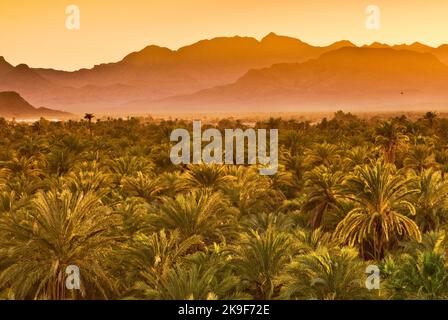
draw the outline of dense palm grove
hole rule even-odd
[[[171,147],[170,134],[176,128],[191,128],[191,122],[135,119],[111,119],[94,122],[90,114],[86,121],[49,122],[43,119],[31,125],[0,120],[0,299],[443,299],[448,298],[447,232],[448,228],[448,120],[429,112],[418,120],[410,120],[403,116],[384,121],[372,119],[366,120],[339,111],[331,120],[325,119],[315,124],[290,120],[272,119],[256,123],[256,128],[279,128],[280,170],[275,176],[260,176],[257,167],[209,165],[173,166],[169,157]],[[65,269],[70,265],[78,265],[81,275],[81,290],[67,290]],[[365,284],[368,265],[377,265],[381,272],[381,290],[368,290]],[[214,125],[220,130],[245,127],[240,121],[225,119]]]

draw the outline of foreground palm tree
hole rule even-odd
[[[307,254],[298,256],[287,268],[286,273],[280,278],[284,284],[281,297],[284,299],[308,299],[331,300],[347,300],[367,298],[369,293],[365,286],[365,265],[363,261],[359,259],[357,251],[351,248],[345,248],[330,251],[326,248],[321,248],[316,251],[311,252]]]
[[[418,251],[411,254],[404,254],[395,261],[388,260],[388,269],[390,274],[385,285],[389,297],[393,299],[418,299],[433,300],[442,299],[444,300],[448,298],[448,270],[446,266],[446,260],[445,255],[434,251]]]
[[[201,236],[205,243],[219,242],[232,239],[237,231],[235,228],[235,220],[236,216],[235,211],[231,209],[226,201],[222,199],[222,194],[218,193],[213,193],[198,191],[190,193],[179,195],[173,199],[168,197],[163,198],[160,205],[155,205],[151,210],[151,222],[157,229],[178,230],[183,239],[196,235]]]
[[[278,292],[279,288],[277,279],[285,264],[289,262],[291,243],[287,234],[277,232],[271,229],[264,233],[252,232],[243,236],[241,245],[235,249],[235,258],[234,263],[237,270],[243,281],[248,283],[249,289],[255,299],[272,299]]]
[[[115,239],[111,234],[112,229],[117,225],[111,213],[101,203],[99,197],[92,193],[72,193],[66,190],[59,193],[46,193],[40,192],[32,202],[29,209],[16,212],[4,216],[0,222],[0,228],[2,235],[0,242],[0,259],[2,266],[0,273],[0,288],[12,288],[16,299],[47,299],[54,300],[74,298],[108,298],[114,290],[115,281],[106,270],[108,259],[116,245]],[[71,265],[75,265],[80,269],[81,283],[81,290],[70,291],[66,290],[66,268]]]
[[[325,215],[334,210],[338,210],[338,202],[341,197],[340,186],[341,185],[343,176],[341,172],[334,172],[326,167],[322,166],[314,169],[305,175],[306,184],[305,185],[305,192],[308,194],[304,204],[304,209],[311,213],[310,223],[313,229],[321,227]]]
[[[347,198],[355,203],[355,207],[338,225],[335,231],[335,237],[343,243],[351,245],[360,244],[362,256],[369,259],[380,260],[388,249],[398,240],[404,238],[411,238],[421,241],[420,231],[415,222],[401,212],[415,215],[415,207],[408,201],[408,197],[419,191],[412,188],[413,179],[404,177],[396,173],[393,166],[378,161],[373,167],[367,166],[359,168],[354,176],[349,178],[347,182]]]
[[[417,178],[414,186],[420,191],[413,195],[412,201],[415,205],[416,209],[416,221],[422,232],[437,230],[448,220],[448,204],[447,200],[448,194],[448,181],[442,177],[441,173],[432,169],[427,169],[420,174]]]
[[[145,299],[182,300],[208,300],[229,299],[234,300],[248,298],[247,294],[242,293],[239,289],[241,285],[239,279],[234,275],[231,267],[223,261],[229,261],[229,257],[228,253],[220,251],[219,247],[215,247],[215,252],[199,252],[186,258],[182,264],[177,264],[170,269],[163,275],[152,273],[142,273],[142,280],[136,283],[134,290],[138,291]]]

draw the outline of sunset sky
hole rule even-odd
[[[338,40],[347,39],[359,45],[376,41],[391,43],[410,43],[418,41],[434,46],[448,42],[448,0],[442,0],[236,0],[21,0],[0,0],[0,55],[13,64],[25,63],[33,67],[49,67],[67,70],[72,70],[84,67],[91,67],[95,64],[120,60],[128,53],[139,50],[150,44],[155,44],[175,49],[202,39],[220,36],[250,36],[260,39],[270,32],[296,37],[314,45],[325,45]],[[378,5],[381,10],[381,30],[369,30],[365,29],[366,7],[370,4]],[[65,26],[65,8],[71,4],[78,5],[81,15],[81,30],[67,30]]]

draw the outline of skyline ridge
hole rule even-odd
[[[261,38],[250,36],[239,35],[229,36],[216,36],[211,38],[201,39],[186,45],[180,47],[176,49],[154,43],[150,43],[141,49],[138,49],[130,52],[118,60],[110,61],[105,61],[98,64],[95,64],[90,67],[84,67],[74,70],[61,69],[50,67],[35,66],[25,61],[15,64],[8,62],[13,58],[0,54],[0,64],[5,62],[14,67],[22,65],[26,66],[32,69],[39,69],[61,71],[71,73],[86,70],[90,70],[100,66],[122,62],[131,55],[141,53],[149,49],[163,49],[168,51],[171,53],[177,53],[188,48],[193,47],[209,42],[218,41],[224,39],[230,40],[233,39],[240,39],[254,41],[254,40],[260,44],[275,36],[278,39],[287,39],[291,41],[296,41],[301,44],[315,48],[324,48],[336,45],[343,44],[360,48],[364,47],[381,46],[393,48],[418,46],[421,47],[425,47],[430,50],[448,47],[448,41],[437,46],[432,46],[420,41],[407,42],[401,43],[390,43],[377,41],[361,44],[357,44],[351,40],[345,39],[338,40],[325,45],[315,45],[310,42],[303,41],[301,38],[297,38],[289,35],[278,34],[274,32],[270,32]]]

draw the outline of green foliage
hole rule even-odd
[[[50,122],[43,119],[31,125],[4,121],[0,122],[0,299],[448,299],[447,254],[448,166],[448,120],[430,112],[414,122],[402,116],[382,122],[378,119],[363,120],[354,115],[338,112],[333,118],[314,123],[275,118],[255,123],[256,128],[279,128],[279,170],[276,176],[260,176],[257,166],[207,165],[174,166],[170,161],[170,134],[174,128],[191,128],[191,122],[177,120],[161,121],[150,119],[106,119],[99,121],[90,113],[84,121]],[[65,268],[73,264],[80,268],[81,291],[67,290]],[[365,285],[367,265],[380,266],[381,289],[368,291]],[[221,131],[230,128],[245,128],[241,120],[223,119],[209,125]]]

